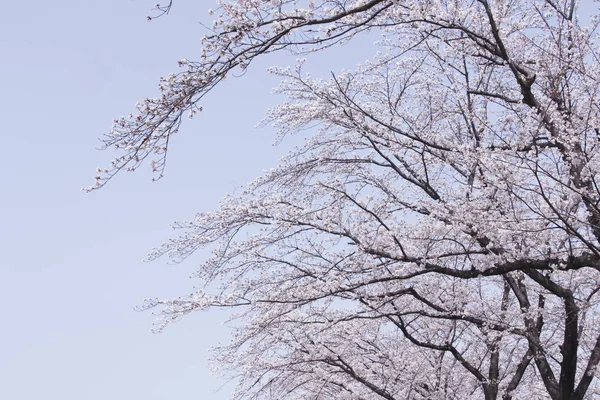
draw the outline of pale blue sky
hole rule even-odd
[[[13,400],[30,399],[80,400],[85,399],[225,399],[226,393],[213,394],[218,385],[205,367],[207,349],[224,336],[220,315],[196,315],[155,336],[149,332],[152,314],[132,311],[147,296],[168,297],[189,292],[193,284],[188,278],[200,258],[174,268],[161,261],[149,264],[141,262],[148,250],[173,234],[168,226],[173,220],[190,218],[196,210],[213,210],[223,195],[274,164],[280,150],[273,148],[270,130],[252,130],[271,99],[268,95],[271,84],[251,78],[228,83],[205,104],[210,112],[187,124],[172,150],[167,179],[153,185],[145,172],[120,177],[102,191],[85,195],[79,189],[92,183],[95,167],[106,165],[113,155],[93,150],[115,117],[129,112],[138,100],[154,93],[159,77],[177,69],[176,61],[183,57],[194,58],[202,31],[198,23],[213,2],[178,1],[170,17],[149,23],[144,19],[154,2],[141,0],[79,1],[6,1],[0,14],[0,111],[4,153],[0,160],[2,175],[0,230],[3,259],[0,269],[0,398]]]
[[[190,218],[196,211],[213,210],[224,195],[274,165],[284,149],[272,147],[273,130],[252,128],[276,99],[268,94],[276,82],[263,71],[275,59],[255,65],[243,79],[229,80],[203,103],[207,111],[186,125],[173,143],[166,179],[152,184],[146,171],[121,176],[101,191],[85,195],[79,189],[92,183],[95,167],[106,165],[113,155],[93,150],[115,117],[128,113],[143,96],[154,95],[158,78],[176,70],[178,58],[194,59],[199,52],[200,20],[207,21],[207,9],[215,6],[212,1],[176,1],[171,16],[149,23],[144,19],[154,2],[143,0],[111,0],[103,1],[6,1],[0,14],[0,116],[4,153],[0,160],[2,175],[0,219],[0,241],[4,260],[0,265],[0,398],[13,400],[32,399],[89,400],[153,399],[226,399],[228,391],[213,393],[222,384],[210,375],[205,366],[209,348],[227,335],[221,314],[195,314],[158,335],[149,334],[152,314],[132,311],[147,296],[168,297],[188,293],[195,282],[188,279],[202,255],[176,267],[162,262],[142,263],[146,252],[173,234],[168,226],[173,220]],[[349,53],[342,49],[323,71],[347,65]]]

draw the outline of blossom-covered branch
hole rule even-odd
[[[600,170],[599,63],[598,15],[585,27],[578,19],[575,0],[475,1],[340,0],[336,1],[234,0],[219,2],[211,34],[205,37],[199,61],[181,60],[184,71],[161,80],[161,97],[142,101],[136,114],[118,120],[104,144],[121,152],[110,168],[101,169],[96,188],[122,170],[133,170],[148,159],[160,178],[171,137],[179,130],[183,116],[203,110],[198,102],[233,71],[247,69],[255,58],[271,52],[285,51],[306,56],[362,34],[381,34],[377,52],[366,54],[364,64],[316,78],[304,72],[304,59],[289,67],[271,67],[270,72],[282,79],[276,91],[288,99],[269,111],[263,123],[277,127],[279,141],[299,131],[308,132],[306,141],[237,195],[225,198],[217,211],[177,224],[183,233],[153,251],[151,260],[166,255],[179,263],[204,246],[215,249],[197,270],[203,289],[175,299],[151,299],[142,307],[159,309],[158,329],[195,311],[221,307],[237,309],[238,328],[231,343],[216,350],[215,361],[238,378],[238,399],[521,399],[584,400],[600,396],[597,378],[600,357],[600,189],[596,174]]]

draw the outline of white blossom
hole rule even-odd
[[[179,263],[202,247],[214,250],[196,271],[204,289],[172,300],[149,299],[142,308],[157,308],[158,330],[192,312],[220,307],[233,308],[238,325],[232,342],[215,350],[215,364],[238,378],[237,399],[504,399],[596,399],[600,394],[597,373],[600,356],[600,191],[596,174],[600,170],[599,43],[597,15],[584,27],[577,18],[577,2],[566,0],[443,0],[341,0],[337,2],[288,0],[222,0],[215,12],[214,33],[205,37],[199,61],[179,60],[182,71],[160,80],[161,96],[143,100],[137,107],[137,114],[117,119],[103,143],[121,152],[109,169],[98,168],[95,187],[101,187],[119,171],[136,169],[147,157],[153,172],[162,177],[170,138],[178,132],[183,116],[203,111],[199,103],[223,78],[249,66],[255,58],[277,50],[301,53],[294,66],[268,69],[282,80],[275,92],[288,100],[269,110],[263,123],[276,126],[279,142],[298,132],[308,132],[306,141],[237,195],[224,198],[216,212],[198,214],[191,221],[174,224],[183,233],[154,250],[149,259],[166,255]],[[382,33],[375,54],[353,69],[315,78],[304,71],[312,54],[365,33]]]

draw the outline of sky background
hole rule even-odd
[[[212,1],[176,1],[170,16],[148,23],[145,18],[155,3],[147,0],[66,1],[6,1],[0,14],[0,137],[2,141],[0,206],[0,247],[2,254],[0,274],[0,399],[94,400],[143,399],[147,400],[226,399],[232,387],[215,392],[224,382],[213,377],[206,366],[209,348],[227,339],[228,332],[222,323],[225,316],[217,312],[191,315],[158,335],[149,333],[153,315],[132,310],[146,297],[170,297],[189,293],[195,283],[188,278],[202,259],[202,253],[178,266],[169,265],[166,260],[142,263],[149,250],[175,234],[168,226],[174,221],[191,218],[195,212],[215,210],[219,200],[272,166],[290,144],[273,147],[274,130],[253,128],[277,98],[269,93],[277,82],[264,71],[268,65],[288,64],[294,60],[273,57],[255,64],[243,78],[226,80],[203,104],[206,111],[185,124],[171,147],[166,178],[153,184],[147,167],[137,173],[121,175],[100,191],[85,195],[80,189],[92,184],[95,168],[108,165],[114,154],[98,151],[99,138],[110,129],[113,118],[131,112],[136,102],[155,93],[159,77],[177,71],[177,59],[196,59],[203,30],[198,21],[209,22],[207,10],[215,7]],[[352,65],[358,54],[345,48],[330,52],[311,65],[325,73]],[[371,53],[372,39],[358,44]]]
[[[277,81],[265,73],[266,66],[290,64],[293,60],[279,56],[256,62],[242,79],[228,79],[203,102],[205,112],[185,124],[171,145],[166,178],[153,184],[147,167],[134,174],[122,174],[100,191],[85,195],[80,189],[92,184],[95,168],[108,165],[114,154],[98,151],[98,138],[108,131],[114,118],[132,111],[134,104],[145,96],[155,96],[159,77],[178,70],[176,61],[182,58],[196,59],[203,30],[198,21],[210,22],[207,11],[215,2],[176,0],[171,15],[149,23],[145,19],[155,1],[143,0],[67,1],[4,1],[0,15],[0,135],[2,141],[0,201],[0,319],[0,399],[121,400],[225,400],[232,386],[216,391],[225,382],[212,376],[206,366],[209,348],[227,339],[228,331],[222,323],[226,315],[217,312],[191,315],[157,335],[150,333],[153,315],[132,310],[146,297],[172,297],[190,292],[195,283],[188,278],[203,258],[201,253],[177,267],[163,260],[144,264],[144,256],[155,246],[175,234],[168,224],[193,217],[194,212],[215,210],[219,200],[271,167],[294,141],[275,148],[273,129],[253,129],[268,108],[278,100],[269,93]],[[325,76],[371,56],[374,38],[365,38],[352,46],[333,49],[313,60],[307,67]]]

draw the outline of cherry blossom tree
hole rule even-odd
[[[143,308],[157,308],[160,319],[158,329],[195,311],[221,307],[236,309],[233,341],[215,351],[215,363],[238,378],[237,399],[346,399],[351,400],[524,399],[580,400],[600,398],[600,303],[600,191],[596,172],[600,170],[600,86],[598,12],[590,7],[580,17],[576,0],[221,0],[214,12],[215,20],[197,61],[180,60],[182,71],[160,80],[161,96],[139,102],[137,114],[117,120],[103,144],[120,152],[109,168],[99,169],[94,188],[100,188],[121,170],[134,170],[147,161],[159,178],[163,174],[168,147],[183,119],[202,110],[200,102],[222,79],[250,67],[255,58],[277,51],[304,57],[365,34],[380,38],[371,55],[366,48],[363,65],[316,79],[306,72],[303,58],[290,67],[269,70],[282,79],[277,91],[288,99],[268,112],[264,123],[276,125],[280,140],[302,130],[308,138],[271,170],[248,185],[243,193],[225,198],[216,212],[198,214],[192,221],[179,223],[182,234],[154,250],[151,259],[166,255],[179,262],[207,245],[215,250],[196,272],[205,289],[170,300],[148,299]],[[161,15],[169,12],[171,4],[157,8]]]

